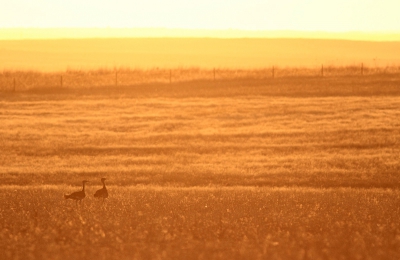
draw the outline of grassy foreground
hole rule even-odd
[[[400,259],[400,217],[399,206],[400,192],[387,190],[284,188],[245,188],[241,187],[217,188],[120,187],[110,187],[111,197],[104,205],[91,196],[77,207],[73,201],[62,201],[62,194],[70,189],[64,186],[17,187],[10,186],[0,188],[1,216],[0,250],[4,259]]]
[[[396,75],[373,75],[375,76],[326,78],[306,77],[269,80],[249,79],[218,81],[196,81],[170,84],[156,83],[120,87],[66,88],[35,88],[18,92],[3,91],[0,96],[0,253],[7,259],[400,259],[400,216],[399,212],[400,162],[400,77]],[[63,194],[78,190],[83,179],[89,179],[88,196],[81,205],[63,199]],[[100,188],[100,177],[108,177],[110,197],[104,205],[93,198],[94,191]]]

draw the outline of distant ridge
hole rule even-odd
[[[275,66],[280,67],[302,67],[341,66],[358,66],[362,64],[367,67],[400,66],[400,41],[395,42],[383,41],[357,41],[320,39],[238,38],[232,39],[220,38],[151,38],[66,39],[0,40],[0,69],[21,69],[51,71],[62,71],[68,69],[129,68],[175,68],[179,67],[220,68],[262,68]]]
[[[246,30],[229,29],[225,30],[189,29],[152,28],[151,28],[0,28],[0,40],[44,39],[48,39],[97,38],[161,38],[165,37],[172,38],[292,38],[315,39],[337,39],[346,40],[369,41],[400,41],[400,32],[331,32],[309,31],[300,31],[284,30],[268,31]]]

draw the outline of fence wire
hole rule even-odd
[[[265,79],[291,77],[334,77],[358,75],[361,76],[385,74],[395,74],[400,73],[400,66],[374,67],[367,67],[362,64],[357,66],[323,66],[316,68],[288,67],[276,67],[256,69],[230,69],[218,68],[212,69],[190,68],[160,69],[158,68],[145,70],[139,69],[130,69],[108,70],[104,69],[94,70],[68,70],[64,72],[56,73],[54,72],[50,73],[31,71],[17,71],[5,70],[0,73],[0,90],[20,91],[38,88],[53,88],[57,87],[76,88],[89,88],[119,86],[127,86],[151,83],[171,83],[201,80],[212,80]]]

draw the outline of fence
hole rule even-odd
[[[343,67],[321,65],[321,67],[315,68],[291,67],[275,67],[256,69],[224,69],[218,68],[208,69],[192,68],[160,69],[158,68],[145,70],[141,69],[117,69],[111,70],[103,69],[78,71],[80,70],[70,70],[60,73],[49,73],[30,71],[9,71],[5,70],[0,73],[0,90],[7,91],[16,91],[27,90],[37,88],[52,88],[56,87],[73,88],[85,88],[119,86],[128,86],[140,84],[155,83],[164,83],[169,84],[179,82],[202,80],[214,81],[223,80],[253,79],[258,80],[291,77],[330,77],[363,75],[394,74],[400,73],[400,66],[376,67],[368,67],[361,64],[357,66],[341,66]]]

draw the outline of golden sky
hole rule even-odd
[[[278,0],[203,0],[199,1],[173,0],[81,0],[15,0],[2,2],[0,10],[0,28],[151,28],[225,30],[275,31],[284,30],[296,31],[341,32],[381,32],[400,33],[399,15],[400,5],[400,0]],[[180,32],[185,34],[185,29]]]

